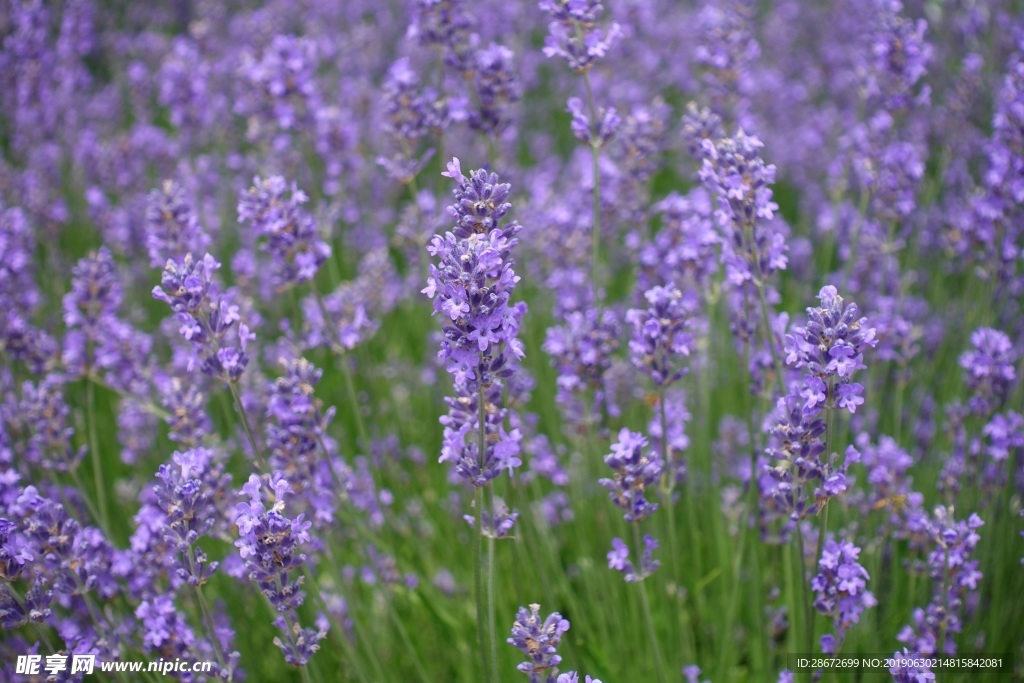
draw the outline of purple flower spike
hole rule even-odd
[[[520,650],[528,659],[516,668],[530,677],[530,683],[554,683],[557,672],[556,668],[562,659],[556,651],[562,636],[570,627],[569,621],[564,619],[555,611],[542,621],[539,614],[540,604],[530,604],[529,609],[521,607],[511,631],[511,637],[506,641]]]
[[[661,476],[663,465],[659,455],[648,447],[647,439],[642,435],[623,428],[619,433],[618,442],[612,445],[612,453],[605,457],[605,463],[617,472],[614,479],[602,479],[598,482],[610,491],[610,497],[617,507],[625,511],[625,519],[630,522],[640,521],[657,510],[658,505],[645,497],[646,490],[657,482]]]
[[[691,312],[689,304],[680,290],[670,284],[665,287],[653,287],[644,294],[650,305],[647,309],[632,309],[626,313],[626,319],[633,327],[632,339],[629,344],[633,363],[637,368],[649,375],[657,387],[663,388],[679,380],[688,370],[682,364],[683,359],[690,355],[693,339],[688,330]]]
[[[271,254],[271,268],[274,284],[278,291],[312,280],[320,266],[331,254],[331,247],[320,238],[313,216],[301,206],[308,201],[308,197],[293,183],[289,189],[284,177],[274,176],[265,180],[255,177],[253,186],[241,195],[238,205],[238,215],[240,223],[249,223],[258,236],[266,238],[265,249]]]
[[[1002,332],[989,328],[980,328],[971,334],[971,349],[961,355],[959,361],[964,371],[965,380],[972,393],[969,406],[974,413],[985,415],[998,408],[1009,394],[1016,379],[1015,365],[1018,358],[1009,337]]]
[[[218,290],[213,282],[213,272],[221,266],[209,253],[198,263],[189,252],[180,263],[172,259],[168,260],[162,275],[162,286],[154,287],[153,297],[168,304],[180,325],[179,334],[190,342],[200,360],[203,373],[227,382],[238,382],[250,359],[246,352],[248,344],[255,336],[246,324],[240,321],[238,308],[226,294],[213,299]]]
[[[496,174],[477,169],[464,177],[458,158],[451,161],[444,175],[455,181],[454,204],[447,208],[457,225],[443,237],[435,234],[426,250],[440,262],[431,266],[427,286],[423,291],[434,300],[434,313],[442,320],[444,336],[439,355],[454,380],[454,396],[446,399],[450,412],[440,420],[444,427],[444,442],[439,460],[453,462],[458,475],[478,487],[521,465],[519,429],[506,429],[505,422],[509,409],[503,406],[503,388],[513,379],[524,351],[517,335],[525,304],[510,304],[510,297],[518,280],[511,254],[518,241],[516,236],[521,229],[517,223],[500,223],[512,206],[508,203],[509,185],[501,182]]]
[[[822,637],[823,652],[830,655],[836,655],[841,647],[846,631],[856,623],[864,610],[877,604],[873,594],[865,588],[869,573],[857,561],[861,549],[849,541],[838,542],[830,540],[825,543],[819,563],[819,573],[811,580],[811,586],[815,593],[814,608],[832,619],[835,636]]]

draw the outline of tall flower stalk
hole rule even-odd
[[[557,0],[541,0],[539,7],[552,17],[543,51],[546,57],[562,57],[572,70],[581,75],[586,95],[586,114],[577,98],[569,98],[568,108],[573,117],[572,129],[577,138],[591,149],[592,171],[592,210],[593,214],[591,268],[593,303],[601,309],[600,254],[601,225],[600,218],[600,162],[602,148],[611,140],[621,121],[613,108],[599,109],[596,103],[590,76],[591,69],[621,35],[621,27],[613,22],[606,31],[598,27],[598,19],[604,8],[598,0],[585,0],[568,3]]]
[[[510,185],[499,181],[498,175],[479,169],[464,177],[458,158],[452,160],[445,175],[455,181],[454,203],[447,208],[455,223],[451,231],[433,237],[426,250],[439,261],[431,265],[425,293],[433,299],[435,315],[442,316],[444,337],[439,354],[453,380],[454,395],[446,399],[450,411],[440,419],[445,431],[439,462],[453,462],[456,475],[475,488],[475,512],[474,577],[478,628],[484,680],[498,681],[493,595],[495,538],[508,532],[497,519],[489,484],[507,469],[510,475],[520,463],[520,432],[505,429],[510,410],[503,403],[503,388],[515,373],[524,350],[517,336],[525,303],[510,304],[510,296],[518,280],[511,255],[521,228],[516,222],[501,223],[512,206],[506,202]],[[487,546],[486,561],[483,553],[485,538]]]

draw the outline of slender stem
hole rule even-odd
[[[948,546],[944,548],[944,560],[942,590],[943,615],[939,625],[938,639],[936,645],[938,655],[944,654],[946,650],[946,633],[949,620],[948,610],[949,608],[949,580],[950,576],[949,565],[949,549]]]
[[[234,405],[243,425],[243,427],[257,463],[260,469],[264,472],[269,472],[269,466],[261,451],[241,400],[236,383],[232,382],[227,382],[229,389],[234,401]]]
[[[825,408],[826,417],[825,446],[825,461],[831,463],[834,433],[833,424],[834,408],[833,403],[835,378],[830,376],[828,384],[828,390]],[[824,546],[828,525],[829,506],[826,498],[820,512],[820,523],[815,555],[815,563],[821,557]],[[808,605],[808,630],[810,634],[810,640],[813,644],[814,636],[814,622],[812,608]],[[813,651],[808,650],[808,655]]]
[[[774,368],[777,375],[777,381],[780,395],[785,394],[786,390],[784,370],[780,357],[776,350],[774,330],[772,330],[769,313],[764,284],[759,280],[757,286],[759,297],[763,323],[765,327],[765,331]]]
[[[804,641],[805,653],[810,654],[814,652],[813,643],[813,615],[811,611],[811,602],[809,596],[809,583],[806,576],[805,545],[802,531],[798,520],[796,527],[797,550],[798,554],[797,561],[798,579],[800,583],[800,591],[802,610],[804,617]]]
[[[658,683],[667,683],[663,669],[663,664],[648,597],[645,583],[642,579],[636,583],[640,594],[641,604],[649,640],[652,648]],[[631,526],[633,527],[634,544],[636,548],[638,558],[636,567],[638,571],[642,571],[642,544],[638,522],[633,522]]]
[[[482,532],[483,526],[483,509],[484,499],[482,487],[475,487],[475,496],[476,518],[475,531],[476,537],[473,544],[474,564],[474,592],[475,596],[478,643],[481,659],[481,680],[494,682],[490,679],[492,668],[490,662],[490,647],[488,643],[487,626],[487,610],[485,604],[483,573],[483,547],[484,537]]]
[[[664,479],[664,502],[668,525],[668,546],[670,557],[670,579],[669,583],[672,589],[673,610],[678,610],[682,607],[679,603],[679,592],[678,585],[680,575],[678,567],[675,510],[673,497],[676,480],[677,470],[672,451],[668,446],[667,420],[665,403],[666,397],[665,386],[660,386],[659,391],[659,419],[661,432],[660,447],[662,460],[665,465],[667,475]],[[671,619],[673,643],[677,641],[676,621]]]
[[[354,379],[349,365],[347,356],[341,356],[338,360],[342,370],[342,374],[345,382],[347,396],[352,408],[352,412],[355,416],[357,429],[362,448],[369,450],[371,446],[370,440],[363,419],[355,387]]]
[[[207,602],[201,585],[195,585],[195,590],[202,615],[207,624],[210,635],[210,639],[213,645],[216,659],[221,671],[226,671],[225,659],[219,639],[216,633],[215,623],[211,611]],[[191,563],[192,551],[189,547],[189,558]],[[227,680],[231,681],[233,672],[229,672],[229,676]]]
[[[109,519],[107,509],[106,493],[102,468],[102,461],[96,427],[95,404],[95,385],[91,382],[86,382],[86,418],[90,453],[93,469],[94,483],[96,492],[100,522],[105,531],[109,529]]]
[[[601,232],[600,209],[600,168],[601,142],[598,134],[599,122],[597,118],[597,109],[589,76],[589,72],[584,72],[583,77],[590,120],[591,133],[592,181],[592,262],[591,266],[592,290],[593,301],[599,313],[602,307],[600,281],[600,248]],[[579,25],[576,32],[580,32]]]
[[[486,593],[488,616],[488,628],[491,652],[490,656],[492,669],[491,676],[493,681],[499,681],[500,677],[497,646],[497,637],[495,594],[495,539],[492,531],[487,536]],[[495,509],[493,501],[493,486],[487,486],[485,494],[486,503],[491,519],[491,525],[494,526],[494,519]]]

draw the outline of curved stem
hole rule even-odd
[[[93,468],[94,482],[98,506],[99,522],[106,533],[109,528],[109,522],[106,495],[98,437],[96,429],[95,408],[95,384],[86,381],[86,417],[90,455]]]

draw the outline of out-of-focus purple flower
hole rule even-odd
[[[906,107],[913,102],[914,88],[927,72],[927,66],[931,58],[932,48],[923,38],[928,25],[924,19],[913,20],[900,14],[903,8],[900,0],[878,0],[874,3],[876,11],[871,31],[868,35],[871,60],[865,70],[865,88],[868,95],[879,105],[889,111],[897,111]]]
[[[632,363],[650,377],[659,389],[669,386],[681,378],[688,371],[682,361],[690,355],[693,339],[689,331],[690,308],[681,291],[671,283],[664,287],[656,286],[646,291],[645,296],[650,306],[646,309],[632,309],[627,312],[626,319],[634,328],[630,344]]]
[[[657,540],[648,535],[644,535],[643,540],[644,545],[639,572],[630,559],[631,549],[621,538],[612,538],[612,550],[607,553],[608,564],[609,568],[623,573],[624,579],[627,583],[642,581],[660,567],[660,562],[653,559],[653,551],[659,547]]]
[[[95,360],[95,348],[104,335],[105,324],[116,312],[122,298],[122,289],[119,281],[117,267],[108,249],[102,248],[96,252],[80,260],[72,270],[72,289],[63,297],[64,321],[68,329],[65,336],[64,349],[65,364],[74,372],[86,372]]]
[[[203,373],[227,382],[237,382],[248,364],[247,345],[254,337],[246,324],[240,321],[238,310],[227,295],[220,295],[215,301],[213,297],[217,291],[213,283],[213,272],[221,266],[207,253],[201,261],[195,261],[189,252],[180,263],[172,259],[168,260],[162,275],[162,286],[154,287],[153,297],[168,304],[180,324],[179,333],[192,344],[200,360]]]
[[[695,664],[690,664],[683,667],[681,672],[687,683],[701,683],[700,676],[702,672],[700,667]],[[709,683],[706,680],[702,683]]]
[[[256,176],[253,185],[239,197],[238,216],[240,223],[248,223],[257,235],[266,239],[264,246],[271,256],[271,268],[274,284],[278,291],[312,280],[320,266],[331,254],[331,247],[321,239],[312,215],[301,206],[309,199],[293,182],[290,189],[282,176],[273,176],[264,180]]]
[[[660,480],[663,464],[659,455],[648,447],[647,439],[641,434],[623,428],[618,434],[618,442],[612,445],[612,452],[603,459],[609,467],[616,471],[615,479],[602,479],[598,482],[610,491],[610,497],[617,507],[625,511],[625,519],[630,522],[637,522],[645,518],[657,510],[658,504],[646,499],[646,490]]]
[[[985,524],[977,514],[973,514],[965,521],[954,520],[952,510],[939,506],[930,518],[922,519],[924,526],[920,532],[931,544],[928,562],[932,584],[932,599],[925,608],[914,610],[913,623],[904,627],[897,636],[898,641],[924,656],[939,654],[956,654],[955,635],[962,631],[965,602],[968,596],[977,589],[982,576],[978,560],[971,559],[980,537],[976,530]],[[941,633],[945,633],[945,642],[939,642]]]
[[[475,55],[475,65],[472,78],[472,85],[476,95],[474,100],[475,108],[470,111],[468,121],[470,127],[489,135],[499,135],[510,125],[509,106],[521,99],[521,86],[517,77],[513,51],[508,47],[492,43],[487,47],[478,50]]]
[[[484,536],[492,538],[507,538],[519,517],[519,513],[510,511],[504,504],[497,504],[501,508],[500,512],[496,510],[493,514],[487,511],[482,511],[483,525],[483,529],[481,532]],[[464,519],[471,527],[475,525],[475,517],[471,515],[464,515]]]
[[[901,651],[896,651],[893,656],[894,665],[888,669],[893,678],[894,683],[927,683],[937,678],[923,660],[929,655],[912,651],[904,647]]]
[[[681,121],[681,134],[691,156],[697,160],[703,160],[705,141],[713,144],[718,140],[725,137],[725,133],[721,117],[709,108],[705,107],[700,107],[694,102],[689,102]]]
[[[594,679],[589,675],[585,675],[584,681],[581,682],[577,672],[572,671],[563,674],[559,674],[555,682],[556,683],[603,683],[598,679]]]
[[[597,425],[603,413],[612,413],[615,409],[607,375],[619,343],[620,319],[612,309],[597,310],[588,306],[584,310],[568,312],[564,317],[563,324],[548,328],[543,348],[551,357],[551,361],[558,371],[557,386],[557,400],[562,405],[565,419],[576,428],[588,428],[586,421]],[[591,392],[589,405],[584,403],[587,392]]]
[[[64,396],[63,383],[54,375],[49,375],[37,385],[30,381],[23,383],[21,400],[17,416],[19,425],[24,429],[27,446],[25,454],[29,461],[57,471],[69,471],[76,468],[86,453],[85,446],[77,448],[73,446],[74,431],[70,423],[70,411]]]
[[[972,393],[968,403],[972,411],[978,414],[987,415],[1000,406],[1009,394],[1016,379],[1015,365],[1018,359],[1009,337],[1002,332],[989,328],[980,328],[971,334],[971,348],[960,356],[959,362],[964,371],[965,380]]]
[[[144,650],[148,652],[173,653],[178,656],[186,654],[194,643],[195,637],[180,611],[176,607],[171,596],[165,594],[150,600],[143,600],[136,609],[135,615],[141,621]]]
[[[558,665],[562,659],[556,652],[562,636],[570,627],[569,621],[556,612],[552,613],[542,620],[539,613],[540,604],[531,604],[528,609],[521,606],[507,642],[517,648],[527,657],[527,661],[518,665],[517,669],[530,677],[530,683],[555,683]]]
[[[761,53],[760,46],[752,34],[753,19],[750,4],[741,0],[727,0],[704,5],[697,17],[699,41],[695,49],[695,58],[702,71],[701,77],[712,111],[732,125],[743,127],[752,125],[750,110],[755,88],[755,68]]]
[[[818,562],[819,573],[811,580],[811,588],[815,591],[814,608],[831,619],[835,634],[828,640],[822,636],[822,649],[825,654],[836,655],[841,647],[847,630],[858,621],[864,610],[877,604],[873,594],[865,588],[869,575],[858,561],[860,549],[849,541],[837,542],[829,539],[825,544]]]
[[[320,103],[315,73],[318,65],[317,44],[312,38],[280,34],[274,36],[259,58],[248,52],[243,52],[240,74],[246,86],[235,105],[235,112],[250,117],[248,134],[252,139],[264,136],[262,127],[269,126],[271,134],[278,129],[287,131],[299,128],[310,119]]]
[[[146,246],[152,267],[162,266],[169,259],[179,259],[189,252],[203,252],[210,245],[210,238],[201,227],[191,205],[187,200],[184,187],[176,181],[166,179],[158,189],[154,189],[148,196],[146,211]]]
[[[562,2],[558,0],[540,0],[539,8],[550,15],[553,20],[549,24],[543,52],[546,57],[559,57],[564,59],[572,70],[582,73],[590,69],[599,59],[603,58],[611,47],[624,33],[618,23],[611,23],[605,31],[596,26],[604,8],[598,0],[575,0],[571,2]]]
[[[584,110],[584,105],[581,99],[577,97],[570,97],[567,102],[567,111],[572,115],[571,128],[574,135],[581,142],[592,147],[603,147],[614,138],[622,122],[614,107],[601,109],[597,114],[598,120],[595,127],[592,123],[589,116]]]
[[[774,202],[771,186],[775,181],[775,166],[764,162],[759,153],[763,144],[758,138],[746,135],[741,128],[735,135],[714,141],[705,140],[703,144],[703,165],[699,176],[709,192],[717,198],[716,220],[723,235],[723,258],[731,282],[736,285],[749,281],[762,283],[777,270],[785,269],[787,262],[785,238],[773,221],[778,205]]]
[[[467,73],[471,71],[471,51],[477,37],[474,31],[475,23],[463,0],[416,0],[413,12],[413,20],[409,28],[408,35],[424,45],[439,49],[444,56],[444,62],[458,73]]]

